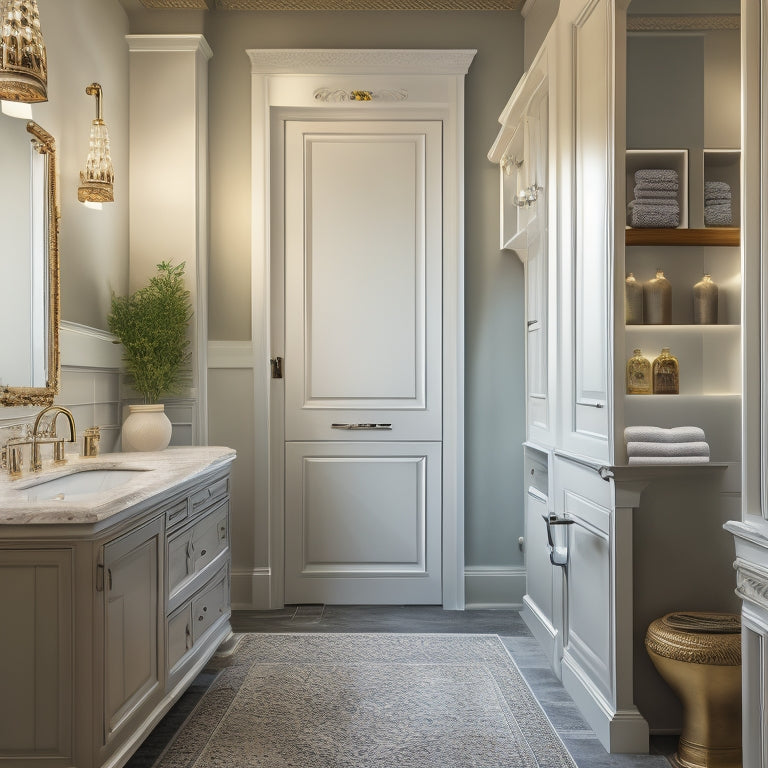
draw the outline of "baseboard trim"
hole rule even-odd
[[[526,591],[526,571],[524,567],[469,567],[464,570],[465,594],[465,608],[470,609],[520,609],[523,604],[523,597]]]
[[[251,570],[231,570],[231,606],[233,610],[266,610],[271,608],[280,607],[270,605],[270,589],[271,573],[270,568],[264,567]]]
[[[561,642],[560,634],[529,596],[525,595],[523,599],[523,607],[521,611],[521,617],[541,647],[556,675],[561,676],[560,650]]]
[[[572,657],[566,649],[562,662],[562,682],[565,689],[571,696],[584,717],[608,753],[647,754],[649,750],[649,724],[636,708],[615,710]]]

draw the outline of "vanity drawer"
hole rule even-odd
[[[229,501],[225,500],[192,525],[180,531],[169,538],[167,555],[168,569],[168,588],[169,608],[172,608],[171,601],[181,593],[206,567],[227,550],[229,541]]]
[[[187,604],[170,616],[167,621],[167,667],[170,675],[193,645],[191,604]]]
[[[229,475],[214,482],[190,496],[190,516],[192,517],[203,512],[210,505],[229,494]]]
[[[213,624],[223,616],[229,613],[229,600],[228,573],[225,567],[212,581],[210,585],[204,588],[198,597],[194,598],[191,603],[192,613],[192,640],[193,644],[198,641]]]
[[[166,526],[166,530],[170,530],[175,527],[181,524],[188,518],[189,510],[188,499],[183,499],[183,500],[167,508],[165,512]]]

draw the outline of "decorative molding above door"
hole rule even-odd
[[[139,0],[143,6],[150,9],[213,10],[238,11],[400,11],[519,11],[524,0]]]

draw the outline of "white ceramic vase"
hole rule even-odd
[[[129,415],[123,423],[122,432],[122,445],[123,451],[160,451],[166,448],[170,441],[172,429],[171,423],[165,413],[163,404],[151,404],[147,405],[129,405]]]

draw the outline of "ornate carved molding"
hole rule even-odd
[[[735,565],[737,573],[737,584],[736,591],[737,595],[743,599],[759,604],[762,608],[768,608],[768,574],[762,571],[749,566],[741,560],[737,559]]]
[[[627,31],[667,31],[738,30],[740,26],[740,17],[736,14],[727,14],[715,15],[696,14],[692,15],[627,15]]]
[[[342,89],[321,88],[314,90],[314,96],[315,100],[325,102],[372,101],[376,100],[381,101],[402,101],[407,100],[408,94],[406,90],[402,89],[388,89],[376,91],[370,90],[357,90],[349,91]]]
[[[519,11],[524,0],[141,0],[142,5],[150,9],[200,9],[205,10],[212,9],[228,11],[355,11],[367,10],[390,11]]]

